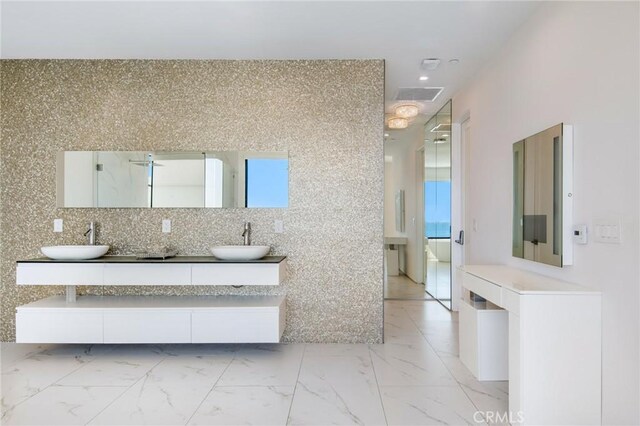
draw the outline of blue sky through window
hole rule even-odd
[[[425,181],[424,188],[425,236],[432,238],[450,238],[451,216],[451,181]]]
[[[246,207],[256,207],[279,208],[288,207],[288,159],[246,159]]]

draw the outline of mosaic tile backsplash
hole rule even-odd
[[[287,294],[288,313],[284,340],[290,342],[378,342],[382,341],[383,305],[383,172],[384,62],[379,60],[286,61],[4,60],[0,62],[1,81],[0,218],[1,340],[15,340],[15,306],[64,292],[63,287],[15,286],[15,260],[39,257],[40,246],[85,243],[82,234],[90,220],[99,223],[98,243],[111,244],[113,254],[132,254],[138,249],[162,244],[173,245],[184,255],[208,255],[210,245],[241,244],[243,221],[252,222],[254,244],[271,244],[273,254],[288,255],[289,278],[278,287],[80,287],[80,294],[192,295],[197,294]],[[240,150],[289,152],[289,209],[65,209],[56,207],[56,152],[66,150],[124,150],[207,151]],[[54,218],[64,218],[64,233],[53,233]],[[161,233],[161,219],[172,219],[172,233]],[[285,234],[273,233],[275,219],[284,220]]]

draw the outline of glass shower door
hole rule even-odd
[[[451,100],[444,107],[429,120],[425,126],[424,218],[425,227],[424,244],[425,283],[427,292],[446,307],[451,309]]]
[[[93,205],[97,207],[151,207],[148,187],[151,163],[143,152],[105,152],[101,151],[93,153],[95,165],[95,184]]]

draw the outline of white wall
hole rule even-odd
[[[405,236],[409,239],[407,245],[404,249],[406,262],[403,269],[407,276],[416,282],[423,282],[422,273],[418,268],[417,262],[418,252],[422,247],[417,239],[416,227],[421,219],[416,216],[416,196],[417,186],[415,181],[417,158],[417,151],[423,144],[423,130],[421,124],[416,123],[406,130],[401,131],[402,135],[398,132],[393,136],[399,140],[385,142],[385,187],[384,210],[384,236]],[[397,232],[395,225],[395,193],[401,189],[405,191],[405,233]]]
[[[492,64],[453,99],[454,121],[459,122],[465,113],[470,113],[472,125],[471,184],[467,199],[479,229],[468,238],[471,257],[475,263],[502,263],[520,267],[603,290],[603,424],[640,424],[639,363],[639,207],[639,146],[640,88],[639,3],[587,2],[546,4],[518,31]],[[597,217],[613,213],[623,216],[623,241],[619,246],[591,242],[584,246],[575,246],[574,266],[561,269],[512,258],[511,250],[512,175],[511,148],[514,142],[560,122],[574,124],[575,158],[574,187],[574,221],[592,226]]]
[[[152,203],[154,207],[205,207],[205,164],[204,157],[198,158],[182,158],[178,156],[175,158],[165,158],[158,160],[154,166],[153,187],[153,199]]]

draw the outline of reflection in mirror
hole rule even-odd
[[[244,176],[246,177],[245,188],[244,207],[252,208],[253,207],[287,207],[288,203],[288,159],[279,157],[277,155],[270,158],[264,156],[252,157],[247,157],[244,162],[245,170]]]
[[[563,266],[563,125],[560,124],[513,144],[513,172],[514,192],[512,252],[513,256],[557,266]]]
[[[288,154],[284,152],[134,152],[68,151],[57,154],[57,207],[138,208],[220,208],[224,207],[283,208],[288,206]]]
[[[424,161],[425,165],[424,176],[424,255],[425,275],[424,280],[427,292],[449,309],[451,309],[451,140],[451,101],[448,101],[425,125]]]
[[[405,232],[405,194],[404,190],[397,190],[395,197],[395,219],[396,231],[401,232]]]
[[[512,255],[516,257],[524,257],[524,233],[523,229],[524,223],[523,213],[524,205],[523,196],[524,198],[524,141],[520,141],[513,144],[513,181],[514,179],[513,196],[514,203],[513,212],[513,228],[512,251]]]

